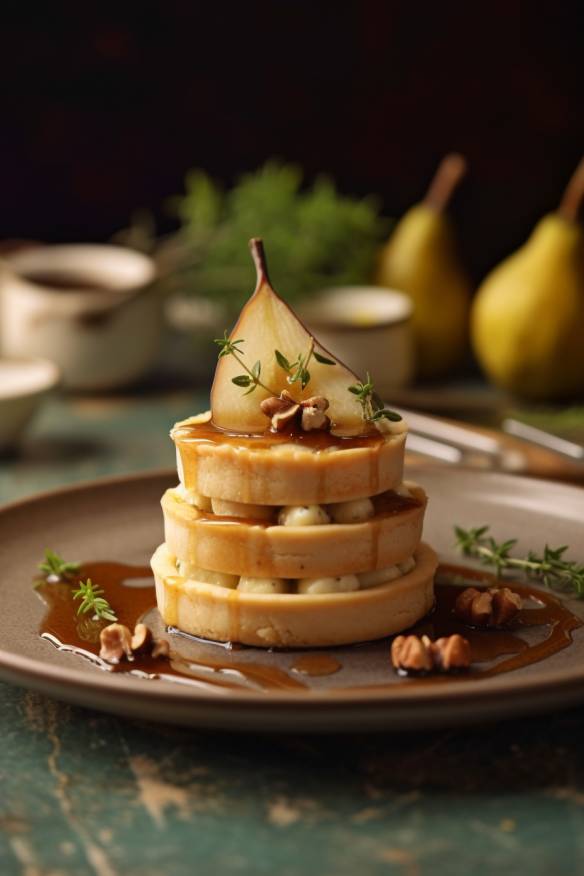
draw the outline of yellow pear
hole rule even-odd
[[[257,272],[257,283],[255,291],[243,308],[230,337],[230,342],[239,342],[234,355],[220,355],[211,392],[211,406],[213,423],[220,428],[247,433],[263,432],[269,424],[260,407],[261,400],[287,390],[297,402],[317,395],[326,398],[329,404],[327,413],[336,434],[357,434],[363,430],[362,409],[355,396],[347,389],[358,381],[357,376],[330,353],[317,341],[284,301],[275,292],[269,280],[262,240],[252,238],[250,245]],[[305,358],[311,353],[307,367],[309,379],[304,387],[300,381],[290,383],[283,362],[293,364],[300,356]],[[254,388],[249,382],[249,373],[256,373],[260,381]]]
[[[443,159],[423,201],[410,209],[398,223],[388,242],[381,251],[376,279],[377,284],[404,291],[411,297],[414,306],[413,325],[418,376],[435,377],[445,374],[455,366],[465,352],[468,334],[468,317],[471,289],[471,283],[460,261],[453,229],[445,210],[456,187],[466,171],[466,163],[461,155],[451,154]]]
[[[576,220],[584,191],[584,159],[570,181],[559,209],[541,220],[526,243],[491,272],[480,286],[473,307],[471,325],[473,347],[483,369],[496,384],[519,396],[532,399],[566,398],[584,394],[584,232]]]

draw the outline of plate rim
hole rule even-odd
[[[438,690],[433,686],[403,686],[389,685],[385,688],[305,689],[294,691],[256,691],[221,688],[209,692],[159,680],[148,680],[148,687],[142,687],[144,680],[120,674],[98,672],[88,673],[73,667],[54,666],[15,652],[0,649],[0,675],[13,684],[19,681],[56,682],[68,689],[107,693],[116,698],[127,698],[129,694],[133,700],[217,708],[271,710],[280,706],[292,706],[303,711],[342,709],[357,704],[362,708],[377,709],[391,705],[427,706],[436,702],[471,705],[474,700],[484,704],[496,698],[497,702],[522,695],[544,696],[550,693],[568,692],[574,687],[584,686],[584,666],[571,669],[544,671],[533,677],[520,678],[515,684],[509,684],[507,674],[479,680],[474,685],[445,680]],[[176,479],[176,470],[165,467],[146,471],[95,478],[39,492],[0,505],[0,523],[13,512],[28,506],[91,490],[168,479]],[[567,492],[584,503],[584,488],[573,484],[496,472],[471,472],[479,480],[519,483],[529,489],[558,489],[562,494]],[[470,474],[471,470],[453,466],[443,472],[451,475]],[[429,470],[425,467],[417,470],[422,475]],[[417,468],[411,465],[408,474]]]

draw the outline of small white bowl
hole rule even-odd
[[[15,446],[28,423],[47,393],[55,387],[59,381],[60,376],[58,368],[51,361],[43,359],[8,359],[0,358],[0,453]]]
[[[414,369],[414,350],[411,330],[412,304],[408,296],[399,291],[373,286],[349,286],[325,289],[309,302],[302,305],[301,316],[321,343],[362,378],[369,371],[379,394],[387,396],[394,389],[407,385],[412,380]]]
[[[163,327],[161,294],[156,285],[157,272],[153,260],[144,254],[120,246],[73,244],[32,247],[17,251],[3,259],[0,289],[0,352],[6,356],[40,356],[54,361],[60,369],[64,385],[69,388],[87,390],[106,390],[129,384],[143,376],[152,366],[158,355]]]

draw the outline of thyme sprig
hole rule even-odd
[[[236,385],[244,388],[248,388],[244,395],[249,395],[259,386],[266,390],[271,396],[277,396],[278,393],[266,385],[260,378],[261,372],[261,363],[258,359],[250,369],[242,357],[244,353],[239,346],[245,342],[244,339],[231,340],[225,329],[223,338],[213,339],[220,349],[218,359],[228,355],[233,356],[243,369],[245,373],[232,378],[232,382]]]
[[[506,570],[518,570],[524,573],[526,578],[540,581],[548,588],[573,592],[580,598],[584,598],[584,564],[564,559],[564,554],[569,549],[566,545],[554,548],[545,544],[542,555],[530,550],[525,557],[514,557],[509,554],[517,543],[517,538],[499,542],[489,535],[489,526],[466,529],[455,525],[456,545],[463,555],[478,559],[484,565],[494,567],[498,578]]]
[[[380,398],[374,389],[374,385],[371,379],[369,372],[366,373],[366,382],[359,382],[356,384],[348,387],[348,391],[355,395],[362,408],[363,417],[366,422],[374,423],[382,419],[386,419],[395,422],[401,421],[402,417],[397,412],[384,408]]]
[[[73,599],[82,599],[77,611],[77,615],[93,612],[94,619],[106,620],[115,622],[117,617],[110,604],[103,596],[103,589],[93,584],[90,578],[85,582],[79,582],[79,589],[73,593]]]
[[[66,561],[54,551],[46,548],[44,561],[38,564],[39,570],[45,574],[48,578],[54,579],[67,579],[72,577],[80,570],[80,563],[76,562]]]
[[[230,355],[234,357],[244,370],[245,373],[232,377],[232,383],[248,390],[243,395],[251,394],[259,385],[273,396],[278,396],[278,392],[266,385],[261,379],[262,364],[259,359],[250,368],[243,359],[244,352],[240,347],[245,341],[241,339],[232,340],[225,329],[223,338],[213,340],[220,348],[218,358]],[[291,385],[299,382],[302,389],[306,387],[311,378],[308,366],[312,358],[324,365],[333,365],[337,363],[314,350],[315,339],[311,337],[308,350],[305,354],[298,354],[295,360],[291,362],[278,350],[274,351],[276,362],[287,374],[287,382]]]
[[[220,349],[218,356],[218,359],[228,355],[232,355],[236,352],[240,352],[239,347],[240,344],[244,343],[244,339],[240,339],[232,340],[228,335],[227,330],[224,330],[224,337],[222,338],[214,339],[214,343],[218,345]]]
[[[310,381],[311,377],[308,366],[312,358],[324,365],[335,366],[336,362],[326,357],[314,350],[315,342],[311,336],[308,350],[304,355],[298,354],[295,360],[291,363],[279,350],[275,350],[274,353],[277,363],[287,374],[287,382],[291,385],[299,381],[303,390]]]
[[[245,372],[232,378],[234,384],[247,390],[243,395],[250,395],[259,385],[272,396],[279,396],[278,392],[264,383],[261,378],[262,364],[259,359],[250,368],[243,359],[244,353],[241,347],[245,339],[231,339],[225,329],[223,338],[213,339],[219,348],[218,359],[230,355],[240,364]],[[278,366],[286,373],[288,385],[299,383],[303,391],[311,380],[309,365],[313,358],[321,364],[332,366],[338,364],[315,350],[315,340],[311,335],[308,350],[303,354],[299,353],[292,362],[280,350],[274,349],[274,355]],[[374,385],[368,372],[366,381],[348,387],[348,391],[355,395],[361,406],[364,420],[370,423],[374,423],[384,419],[394,422],[402,421],[401,415],[384,407],[380,398],[374,389]]]

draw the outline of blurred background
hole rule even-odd
[[[55,361],[67,390],[52,410],[73,412],[105,395],[132,402],[183,391],[185,411],[197,393],[204,398],[213,368],[212,338],[231,322],[254,285],[246,239],[263,235],[275,286],[332,345],[345,322],[342,355],[360,371],[369,366],[364,348],[375,349],[375,379],[388,400],[411,409],[463,419],[482,435],[514,419],[572,441],[572,449],[555,445],[556,457],[543,453],[545,472],[561,476],[566,465],[578,468],[584,423],[584,343],[584,271],[578,218],[584,173],[577,171],[584,144],[584,87],[578,4],[566,2],[538,11],[524,3],[306,2],[79,4],[61,1],[34,9],[10,2],[3,5],[1,72],[0,250],[5,255],[0,316],[0,379],[7,397],[29,380],[50,383],[53,378],[15,376],[14,358],[37,356]],[[30,244],[107,244],[139,250],[143,261],[96,249],[33,253]],[[543,216],[555,215],[517,266],[504,261],[523,245]],[[380,300],[374,289],[394,288],[394,298]],[[536,453],[521,435],[512,448]],[[538,473],[537,455],[518,469]],[[490,280],[501,261],[508,270]],[[21,409],[19,430],[31,411]],[[14,431],[3,444],[18,444]]]
[[[52,241],[106,240],[127,223],[137,207],[152,210],[163,232],[174,228],[166,208],[169,197],[182,191],[187,170],[199,166],[228,185],[272,156],[301,165],[309,180],[323,171],[333,177],[342,193],[379,196],[384,214],[397,217],[421,198],[441,156],[453,150],[466,154],[471,171],[451,207],[463,251],[475,281],[524,241],[538,218],[556,206],[563,188],[581,156],[584,130],[584,77],[577,3],[553,4],[540,13],[520,2],[461,3],[363,2],[334,3],[284,2],[216,3],[178,2],[124,4],[103,2],[83,5],[63,1],[36,8],[33,20],[25,4],[3,3],[2,96],[2,139],[0,235]]]

